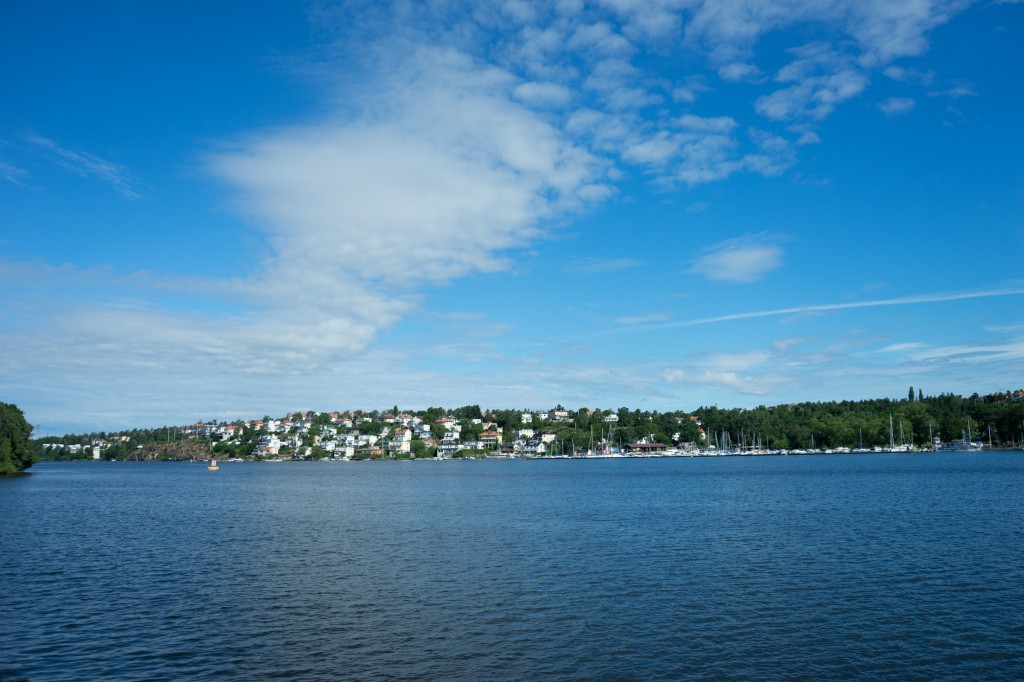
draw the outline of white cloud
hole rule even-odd
[[[848,10],[847,28],[858,41],[863,51],[859,61],[866,66],[874,66],[888,63],[900,57],[919,55],[928,48],[927,33],[970,5],[973,0],[925,0],[914,2],[890,2],[886,0],[865,0],[850,3]]]
[[[405,64],[385,60],[366,89],[346,88],[349,109],[320,120],[244,136],[208,156],[207,168],[234,189],[234,207],[267,235],[268,254],[247,279],[211,281],[205,290],[232,313],[205,314],[196,288],[181,292],[187,312],[144,302],[164,297],[163,283],[142,280],[112,291],[90,273],[60,273],[62,291],[81,292],[74,305],[59,307],[34,292],[32,312],[18,317],[31,321],[32,333],[5,334],[0,374],[20,391],[84,391],[101,383],[106,404],[122,404],[149,392],[144,401],[167,416],[181,412],[173,403],[213,380],[218,387],[201,402],[226,401],[235,410],[254,409],[252,396],[273,392],[275,405],[285,396],[325,396],[324,377],[371,351],[377,333],[417,306],[421,286],[507,267],[506,250],[524,248],[544,232],[545,223],[602,199],[610,190],[603,180],[608,164],[572,142],[562,132],[513,98],[518,79],[454,51],[425,49],[411,52]],[[130,192],[124,169],[79,152],[69,152],[41,137],[31,142],[84,174],[98,177]],[[58,285],[51,273],[38,272],[33,280],[18,279],[19,290],[32,291],[31,281],[45,282],[46,296]]]
[[[529,3],[522,0],[506,0],[502,6],[502,12],[519,23],[531,23],[536,20],[537,14],[535,8]]]
[[[660,131],[650,138],[639,140],[628,145],[622,153],[623,158],[629,162],[647,165],[662,165],[677,156],[684,141],[680,136],[672,135],[667,131]]]
[[[603,22],[585,24],[578,27],[569,39],[568,46],[573,49],[592,51],[605,56],[624,56],[633,50],[632,44],[624,37],[615,31],[611,25]]]
[[[868,84],[866,76],[852,69],[826,75],[804,78],[796,84],[759,98],[755,103],[756,110],[771,119],[784,120],[807,118],[814,120],[821,120],[833,112],[836,105],[860,94]]]
[[[732,118],[728,116],[724,116],[703,118],[695,115],[687,114],[678,119],[678,124],[684,128],[692,131],[708,133],[726,133],[734,129],[737,125],[736,121]]]
[[[807,131],[802,133],[800,138],[795,142],[799,146],[814,144],[819,144],[822,140],[815,132]]]
[[[861,69],[853,64],[851,58],[822,43],[814,43],[790,50],[797,58],[779,70],[775,77],[776,82],[793,84],[759,98],[755,103],[755,109],[761,114],[771,119],[783,121],[805,119],[820,120],[832,113],[838,104],[860,94],[867,87],[868,79]]]
[[[913,110],[915,104],[914,99],[898,97],[890,97],[878,104],[878,109],[888,116],[894,116],[906,114]]]
[[[213,156],[210,169],[240,190],[240,204],[267,230],[278,253],[274,279],[288,278],[293,268],[301,280],[313,267],[344,287],[351,279],[361,283],[386,282],[413,285],[424,281],[443,282],[474,272],[505,268],[500,251],[523,246],[539,234],[539,221],[585,204],[608,191],[600,181],[603,166],[594,156],[568,142],[557,129],[509,99],[510,77],[494,69],[481,69],[465,56],[444,51],[418,50],[412,58],[417,66],[408,76],[400,73],[384,74],[390,94],[373,102],[378,113],[362,122],[328,121],[278,131],[240,142],[237,149]],[[400,251],[413,257],[416,266],[399,267],[395,255]]]
[[[516,99],[529,106],[542,108],[547,107],[554,107],[558,108],[567,106],[572,101],[572,92],[566,87],[557,83],[545,82],[527,82],[516,87],[513,94]]]
[[[704,248],[688,272],[702,275],[714,281],[745,284],[752,283],[761,279],[768,273],[782,266],[783,251],[776,243],[777,239],[763,234],[748,236],[727,240]]]
[[[691,75],[686,78],[684,85],[679,85],[672,89],[671,94],[673,101],[691,104],[696,101],[700,95],[713,91],[704,81],[703,77],[699,75]]]
[[[759,74],[759,69],[754,65],[742,62],[733,62],[718,68],[718,74],[723,80],[730,81],[739,81]]]
[[[661,95],[647,88],[644,82],[644,74],[627,60],[618,58],[608,58],[597,63],[583,84],[585,88],[599,94],[605,105],[613,112],[638,110],[651,105],[661,103],[663,99]]]

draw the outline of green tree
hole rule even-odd
[[[413,440],[410,446],[410,451],[411,457],[415,459],[433,456],[429,451],[432,450],[421,440]]]
[[[30,439],[32,428],[25,419],[22,411],[15,405],[0,402],[0,475],[8,475],[23,471],[32,465],[32,449]]]

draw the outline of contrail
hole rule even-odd
[[[705,325],[738,320],[813,312],[823,312],[849,309],[945,302],[971,299],[1018,295],[1024,295],[1024,289],[1003,289],[987,291],[924,295],[844,303],[838,303],[800,306],[760,311],[737,313],[713,317],[655,325],[649,325],[608,330],[606,333],[616,333],[648,331],[657,331],[669,329]]]

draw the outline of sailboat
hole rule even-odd
[[[894,424],[892,415],[890,412],[890,443],[888,451],[892,453],[901,452],[906,452],[910,451],[910,447],[904,442],[902,419],[899,420],[900,436],[900,445],[896,445],[894,437]]]

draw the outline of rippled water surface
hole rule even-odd
[[[45,680],[128,679],[599,679],[1024,679],[1024,453],[1007,453],[638,460],[223,464],[217,473],[200,464],[110,463],[43,463],[28,476],[0,480],[0,676]]]

